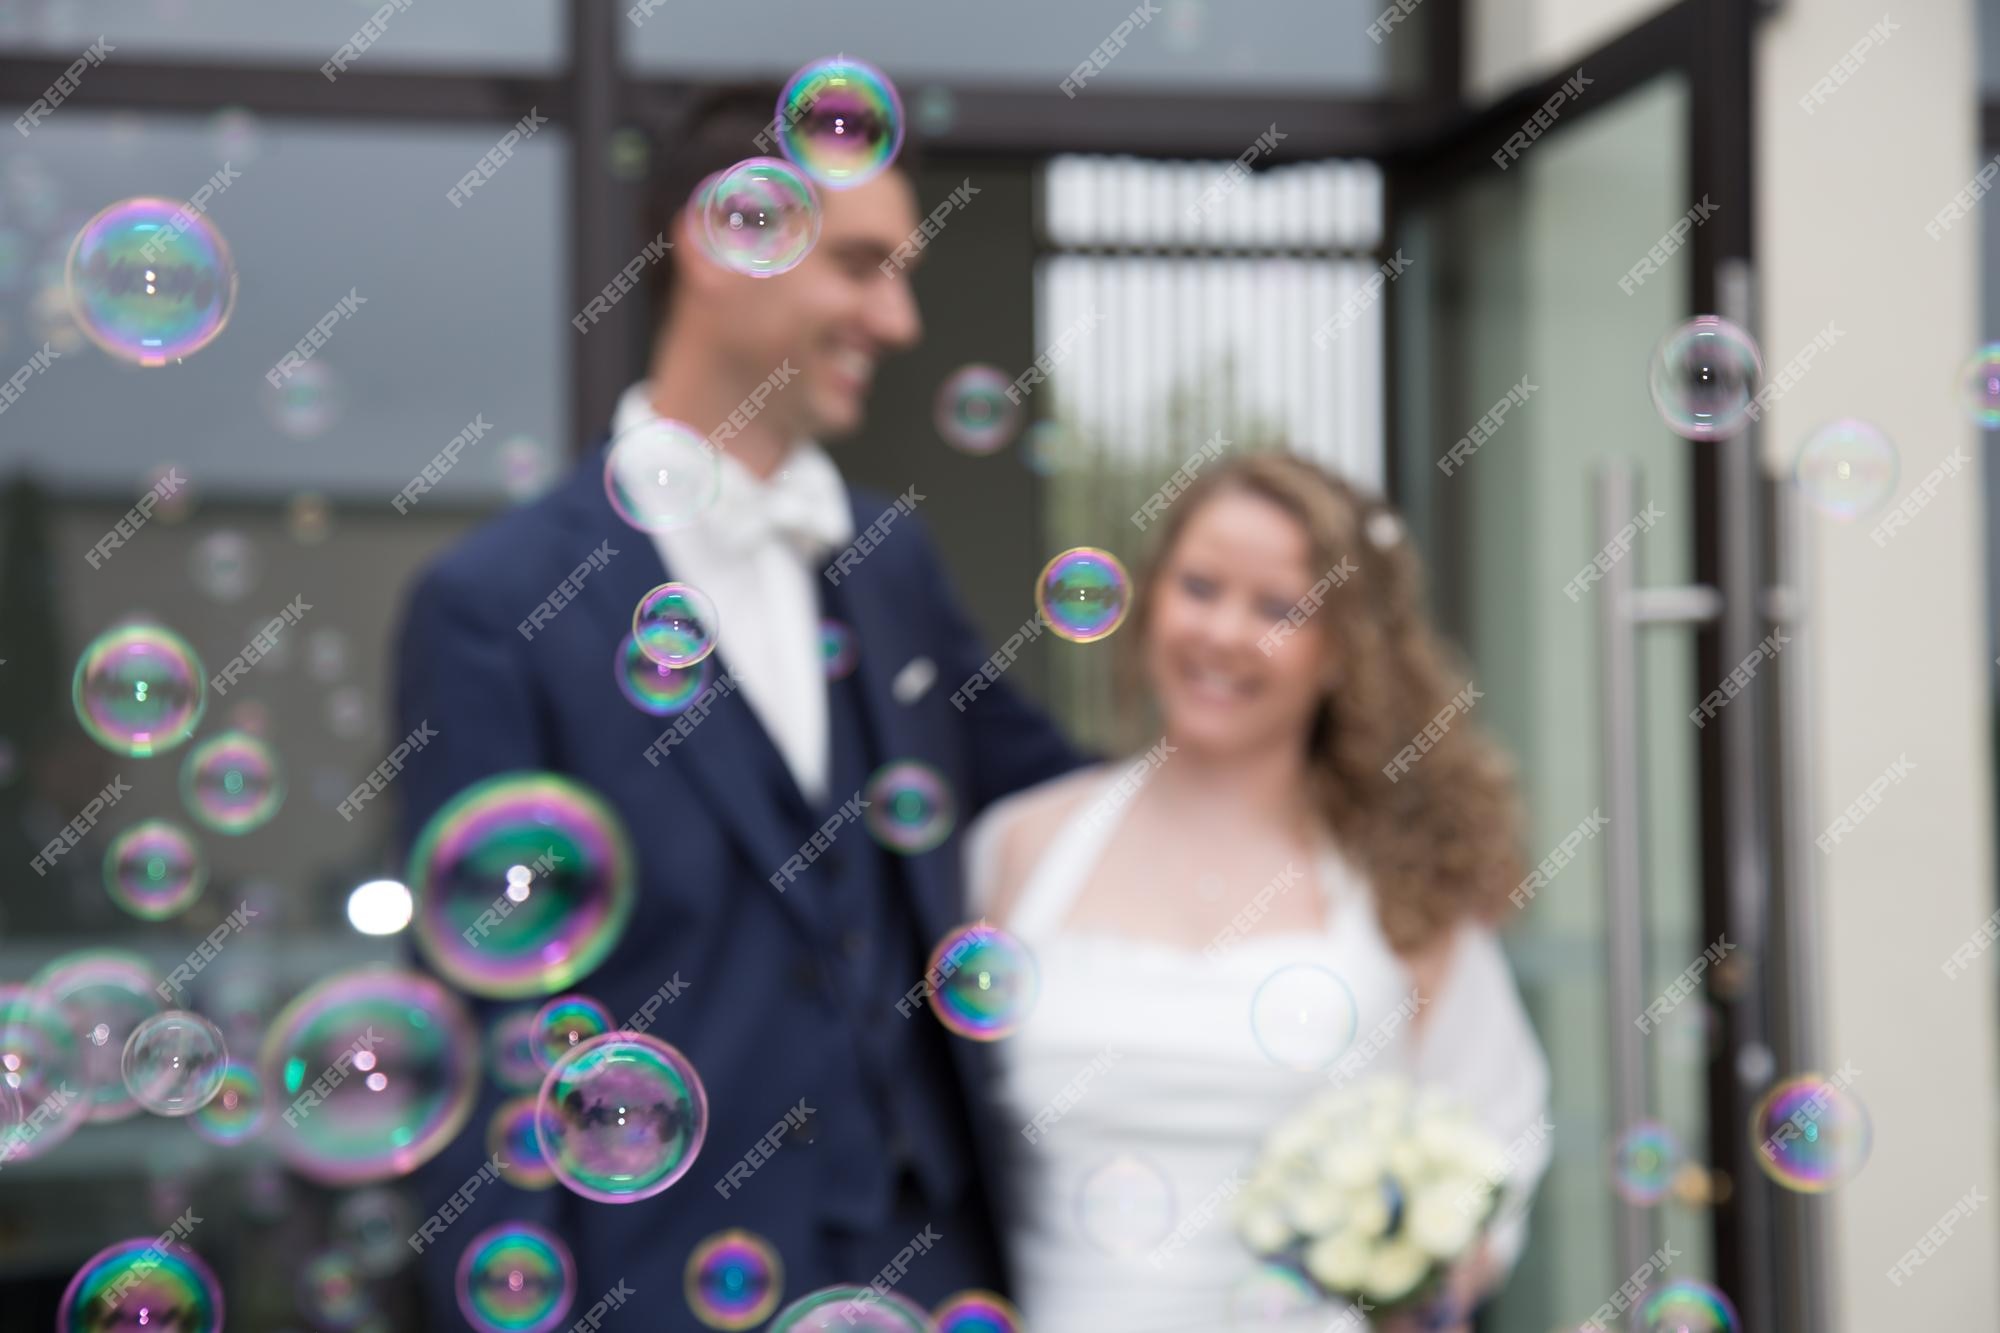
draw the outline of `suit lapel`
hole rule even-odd
[[[857,674],[878,761],[918,760],[942,772],[952,771],[931,728],[922,725],[918,711],[895,697],[894,680],[917,650],[907,629],[912,602],[893,576],[892,560],[878,548],[878,555],[854,566],[841,583],[842,603],[858,643]],[[962,922],[957,859],[962,844],[952,835],[931,851],[902,857],[915,910],[926,940],[934,941]],[[856,513],[857,531],[876,516]],[[954,822],[965,818],[963,809],[954,809]]]
[[[799,838],[779,804],[793,782],[775,746],[733,680],[729,664],[719,649],[710,659],[711,673],[701,693],[680,715],[657,718],[633,711],[649,732],[679,737],[660,747],[658,769],[695,791],[715,823],[737,842],[760,878],[771,879],[799,849]],[[609,643],[621,644],[630,632],[633,610],[647,591],[671,578],[650,535],[626,525],[612,509],[600,483],[574,495],[580,532],[610,532],[618,555],[584,586],[584,602]],[[803,894],[777,891],[782,903],[816,935],[818,922]]]

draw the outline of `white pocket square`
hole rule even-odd
[[[935,681],[937,673],[934,663],[927,657],[919,657],[911,660],[900,669],[892,681],[892,696],[898,702],[905,705],[913,704],[922,697]]]

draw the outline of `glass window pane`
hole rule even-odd
[[[5,412],[8,454],[66,490],[107,488],[136,494],[150,468],[173,461],[204,494],[272,495],[306,489],[385,500],[478,415],[491,430],[438,489],[453,502],[500,499],[505,442],[519,435],[550,449],[564,418],[567,311],[563,285],[563,142],[551,127],[522,142],[496,174],[456,207],[446,195],[496,141],[502,127],[358,129],[303,122],[111,117],[76,109],[49,120],[0,169],[0,280],[12,251],[12,290],[0,290],[0,361],[10,374],[48,342],[60,354]],[[156,369],[129,368],[82,341],[66,311],[61,265],[73,235],[100,208],[135,194],[187,199],[226,166],[236,177],[212,195],[206,212],[232,248],[241,278],[235,314],[218,339],[183,362]],[[345,299],[358,298],[299,372],[269,384],[266,374]]]
[[[1015,5],[938,5],[932,0],[857,0],[829,7],[769,0],[723,5],[685,0],[625,0],[627,15],[638,13],[638,29],[629,41],[635,67],[649,70],[781,78],[812,59],[845,52],[874,62],[899,81],[958,79],[1039,88],[1058,96],[1060,83],[1140,7],[1134,0],[1031,0]],[[1263,0],[1252,22],[1226,5],[1205,0],[1152,0],[1157,14],[1131,30],[1104,69],[1083,81],[1081,97],[1097,86],[1269,91],[1282,88],[1321,91],[1378,89],[1389,80],[1389,42],[1367,41],[1366,30],[1383,8],[1379,0]],[[1393,44],[1420,40],[1397,31]]]
[[[350,41],[365,47],[355,61],[452,66],[500,65],[551,68],[563,59],[562,7],[557,0],[328,0],[276,2],[269,0],[23,0],[0,7],[0,44],[47,54],[75,54],[101,37],[126,58],[249,59],[321,65]],[[377,37],[356,36],[364,24],[386,8]]]

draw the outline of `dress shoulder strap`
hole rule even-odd
[[[1120,799],[1119,787],[1124,777],[1124,765],[1119,765],[1102,782],[1093,782],[1083,793],[1083,808],[1061,824],[1034,866],[1008,920],[997,924],[1026,941],[1048,937],[1058,928],[1095,867],[1121,819],[1129,798]]]

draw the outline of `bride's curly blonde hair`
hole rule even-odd
[[[1417,954],[1466,917],[1492,923],[1521,878],[1520,805],[1511,760],[1470,718],[1456,715],[1430,749],[1391,782],[1383,768],[1417,739],[1468,681],[1456,657],[1431,624],[1424,605],[1422,569],[1395,511],[1313,464],[1290,454],[1262,452],[1228,458],[1195,481],[1165,513],[1139,583],[1128,636],[1135,648],[1144,644],[1158,573],[1188,520],[1213,498],[1234,492],[1263,497],[1294,517],[1310,539],[1312,570],[1354,569],[1298,632],[1325,634],[1336,675],[1314,718],[1306,754],[1317,808],[1342,849],[1371,879],[1385,935],[1400,954]]]

